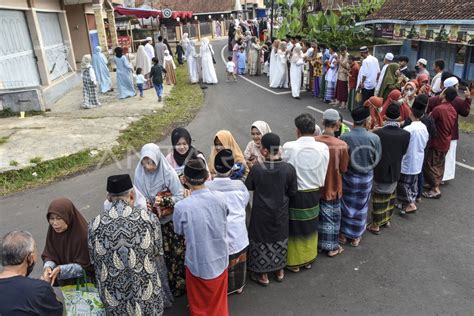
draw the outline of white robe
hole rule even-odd
[[[155,51],[153,46],[149,43],[148,42],[145,46],[145,51],[150,60],[150,63],[153,57],[155,57]]]
[[[381,72],[380,72],[379,76],[375,90],[375,91],[374,95],[377,96],[380,90],[385,74],[386,70],[388,66],[388,64],[385,64],[382,68]]]
[[[270,83],[272,80],[272,72],[273,74],[275,69],[276,63],[276,53],[272,47],[272,49],[270,53],[270,62],[268,74],[269,80]]]
[[[189,78],[191,83],[198,83],[199,81],[198,62],[196,52],[194,46],[190,45],[188,47],[189,54],[188,52],[187,61]]]
[[[273,88],[288,88],[288,74],[287,59],[286,52],[279,50],[276,56],[274,61],[275,67],[272,71],[272,79],[270,83],[270,87]]]
[[[452,140],[450,144],[449,150],[447,154],[446,153],[445,164],[444,173],[442,181],[447,181],[452,180],[455,178],[456,158],[457,144],[457,140]]]
[[[290,66],[290,78],[292,95],[294,98],[299,97],[300,97],[302,76],[304,62],[302,58],[295,62],[292,62]]]
[[[211,45],[209,44],[203,44],[200,49],[201,62],[202,72],[202,79],[204,83],[213,84],[217,84],[218,82],[217,76],[216,73],[213,62],[212,56],[214,52]]]

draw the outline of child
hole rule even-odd
[[[238,65],[238,71],[239,75],[243,75],[245,74],[246,66],[246,58],[245,49],[244,47],[240,47],[240,51],[241,52],[237,53]]]
[[[266,133],[261,140],[261,153],[265,158],[265,162],[253,166],[245,183],[248,189],[254,192],[252,210],[250,219],[249,232],[250,244],[248,254],[248,270],[254,273],[250,279],[266,287],[270,282],[267,274],[274,271],[277,282],[281,282],[284,278],[284,269],[287,263],[287,256],[289,232],[289,197],[297,194],[297,175],[294,167],[280,158],[280,137],[273,133]]]
[[[318,52],[318,53],[314,52],[315,56],[311,61],[311,63],[313,67],[313,79],[314,77],[313,84],[314,84],[313,89],[313,96],[315,97],[319,97],[320,93],[320,79],[322,75],[322,54]]]
[[[236,81],[236,76],[234,72],[235,67],[235,63],[233,62],[233,58],[232,56],[228,56],[228,61],[226,64],[227,79],[226,82],[229,82],[231,77]]]
[[[145,77],[144,76],[142,73],[142,68],[138,67],[136,70],[136,75],[135,73],[134,77],[136,81],[137,87],[139,91],[140,95],[140,99],[143,99],[144,95],[144,84],[146,81]]]
[[[191,315],[228,315],[228,304],[227,300],[229,253],[227,241],[227,216],[230,212],[225,200],[225,195],[220,192],[210,191],[204,184],[209,175],[205,163],[202,159],[196,158],[188,161],[185,166],[184,172],[185,182],[192,192],[189,197],[176,203],[174,208],[173,219],[174,230],[176,234],[184,235],[186,250],[185,254],[186,274],[186,286],[188,302]]]
[[[245,285],[247,265],[246,260],[249,241],[246,226],[246,207],[249,201],[250,196],[246,187],[242,181],[238,180],[233,180],[230,178],[234,161],[232,150],[228,149],[224,149],[217,154],[213,164],[216,171],[216,176],[213,180],[206,183],[206,186],[212,191],[222,192],[226,199],[227,204],[229,208],[229,214],[227,215],[228,225],[229,264],[228,271],[228,294],[235,293],[241,294]]]
[[[158,97],[158,102],[162,102],[163,86],[163,73],[167,74],[166,73],[166,70],[159,64],[158,60],[155,56],[152,60],[153,66],[151,69],[150,74],[151,79],[156,92]]]

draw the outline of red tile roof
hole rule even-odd
[[[474,19],[474,3],[470,0],[386,0],[386,1],[380,10],[368,16],[366,20],[378,20],[387,19],[411,21],[422,20],[431,20],[460,19],[465,20],[470,19]]]
[[[196,14],[203,13],[214,13],[229,12],[235,10],[235,4],[236,0],[158,0],[160,1],[154,1],[153,7],[158,8],[169,8],[173,10],[180,11],[191,11]]]

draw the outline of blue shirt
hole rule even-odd
[[[227,242],[227,216],[229,212],[224,193],[212,191],[206,188],[192,192],[190,197],[184,199],[175,204],[173,216],[174,229],[175,233],[185,236],[186,250],[185,259],[185,263],[187,267],[194,276],[204,279],[212,279],[217,277],[227,269],[229,252]]]
[[[380,139],[376,134],[369,132],[364,128],[359,126],[353,128],[351,131],[341,136],[340,139],[346,142],[349,146],[350,164],[350,168],[354,171],[360,173],[368,173],[375,168],[380,160],[382,151]]]
[[[239,52],[238,54],[237,52],[238,64],[238,68],[241,69],[245,69],[246,67],[246,56],[244,52]]]

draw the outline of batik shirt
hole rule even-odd
[[[157,258],[162,254],[162,243],[160,226],[156,217],[145,210],[130,207],[125,201],[115,201],[90,222],[88,239],[91,261],[94,266],[100,295],[105,307],[107,315],[163,315],[163,302],[161,284],[157,268]]]

